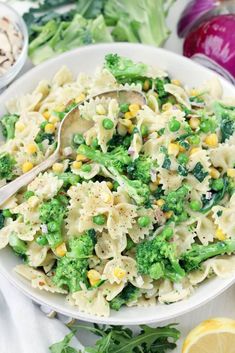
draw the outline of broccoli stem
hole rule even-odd
[[[16,253],[20,255],[25,255],[27,250],[27,248],[26,243],[17,237],[17,234],[13,233],[11,233],[9,239],[9,244]]]
[[[186,272],[190,272],[191,271],[199,268],[202,262],[210,258],[220,255],[235,253],[235,240],[224,240],[226,241],[221,241],[216,243],[210,244],[206,246],[197,244],[193,245],[191,249],[185,252],[181,257],[180,261],[180,265],[184,268]]]

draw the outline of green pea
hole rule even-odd
[[[193,135],[195,136],[190,136],[188,139],[189,143],[192,145],[198,145],[200,142],[200,137],[197,135]]]
[[[103,118],[102,125],[104,128],[104,129],[109,130],[113,129],[114,125],[113,121],[111,119],[107,118],[105,118],[104,120]]]
[[[3,216],[6,218],[11,218],[12,216],[12,214],[9,209],[4,209],[2,212]]]
[[[163,231],[162,232],[163,238],[164,236],[167,240],[170,239],[173,235],[173,229],[169,227],[165,227]]]
[[[77,133],[77,135],[76,133],[73,137],[73,142],[78,145],[84,144],[85,142],[85,141],[82,134]]]
[[[169,122],[169,128],[171,132],[175,132],[179,130],[181,125],[179,121],[174,118]]]
[[[201,208],[201,202],[197,200],[192,200],[189,205],[192,210],[195,211],[199,211]]]
[[[87,173],[91,172],[92,168],[91,165],[87,164],[83,165],[82,165],[81,169],[83,172],[87,172]]]
[[[207,133],[211,131],[211,124],[210,120],[206,119],[208,120],[203,120],[200,125],[200,130],[204,132],[205,133]]]
[[[40,244],[38,245],[43,246],[48,244],[48,241],[45,235],[41,235],[37,237],[36,240],[37,244]]]
[[[125,113],[129,111],[129,104],[125,103],[124,103],[120,105],[120,112]]]
[[[223,189],[224,185],[223,179],[220,178],[218,179],[213,180],[212,185],[212,189],[216,191],[219,191]]]
[[[179,164],[187,164],[189,160],[189,158],[185,153],[181,153],[179,154],[177,159],[178,159]]]
[[[101,215],[97,215],[93,217],[93,223],[99,225],[104,225],[106,222],[106,216],[103,214],[99,214]]]
[[[96,149],[97,147],[98,149],[99,145],[98,138],[94,138],[92,141],[92,147]]]
[[[138,218],[137,222],[138,224],[141,228],[146,227],[150,224],[150,218],[147,216],[142,216]]]
[[[27,200],[31,197],[35,195],[33,191],[26,191],[23,196],[25,200]]]
[[[149,130],[147,126],[146,125],[142,125],[141,128],[141,134],[144,138],[145,137],[149,134]]]
[[[119,187],[119,183],[116,181],[114,181],[113,184],[113,190],[116,191],[117,191],[118,187]]]

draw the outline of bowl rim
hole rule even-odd
[[[87,314],[76,309],[76,307],[62,307],[61,304],[53,303],[53,299],[45,299],[40,296],[40,290],[35,295],[30,288],[26,288],[24,281],[22,281],[10,274],[9,270],[2,264],[4,263],[0,261],[0,273],[12,283],[17,288],[27,296],[39,304],[49,306],[54,310],[65,315],[74,317],[84,321],[110,324],[119,325],[119,324],[132,325],[147,323],[153,323],[162,322],[182,315],[188,312],[196,309],[202,305],[208,302],[220,294],[232,285],[235,281],[235,275],[225,279],[214,278],[212,281],[216,281],[220,284],[213,290],[212,294],[202,298],[196,304],[184,305],[184,301],[181,301],[182,304],[180,309],[176,309],[171,313],[168,312],[164,317],[157,317],[157,310],[156,312],[156,316],[145,319],[144,317],[139,316],[136,318],[131,317],[126,319],[111,316],[109,317],[100,317]],[[144,50],[145,48],[156,52],[160,52],[164,55],[169,55],[172,57],[172,61],[176,58],[182,60],[182,65],[188,63],[202,72],[202,79],[204,71],[211,75],[215,73],[197,63],[196,63],[189,59],[177,54],[161,48],[156,48],[152,46],[140,44],[120,43],[101,43],[80,48],[64,53],[41,64],[33,68],[16,80],[0,95],[0,100],[4,101],[5,96],[10,95],[12,89],[14,92],[14,87],[18,88],[20,84],[22,84],[32,77],[36,72],[44,69],[49,65],[57,61],[61,61],[65,58],[78,55],[82,52],[86,54],[99,48],[105,52],[108,50],[115,52],[115,49],[135,48],[139,50]],[[234,86],[223,78],[219,77],[220,80],[233,91],[235,92]]]
[[[29,40],[27,27],[25,22],[22,16],[19,15],[19,14],[13,7],[6,3],[0,2],[0,8],[3,7],[7,8],[10,11],[16,16],[20,25],[19,31],[21,31],[23,36],[23,42],[22,49],[19,56],[18,56],[16,61],[15,62],[4,74],[0,76],[0,82],[3,82],[3,88],[5,84],[4,82],[6,82],[6,86],[10,79],[11,81],[18,74],[25,63],[27,56],[28,44],[28,40]],[[14,22],[16,21],[11,21],[18,27],[19,27],[17,23]]]

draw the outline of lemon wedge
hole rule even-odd
[[[207,320],[203,322],[189,333],[184,342],[182,350],[182,353],[235,353],[235,320],[227,318],[212,318],[214,319]]]

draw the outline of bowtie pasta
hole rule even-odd
[[[82,133],[73,134],[71,146],[67,147],[63,157],[48,170],[41,174],[26,187],[5,203],[0,210],[0,249],[9,246],[23,261],[16,268],[17,273],[29,280],[34,288],[65,295],[68,303],[87,313],[108,317],[111,309],[118,310],[123,306],[146,306],[161,303],[173,303],[190,295],[195,287],[212,275],[229,276],[235,271],[235,179],[235,112],[234,99],[225,100],[219,81],[215,79],[197,88],[184,87],[182,83],[160,70],[110,53],[105,59],[105,65],[91,77],[81,73],[75,80],[68,68],[64,67],[50,81],[42,80],[34,91],[7,103],[8,113],[1,118],[1,127],[4,141],[0,147],[0,186],[28,171],[48,157],[55,150],[58,127],[65,114],[78,104],[81,118],[88,128]],[[144,93],[147,104],[142,106],[136,103],[109,98],[91,98],[96,94],[115,89],[135,90]]]

